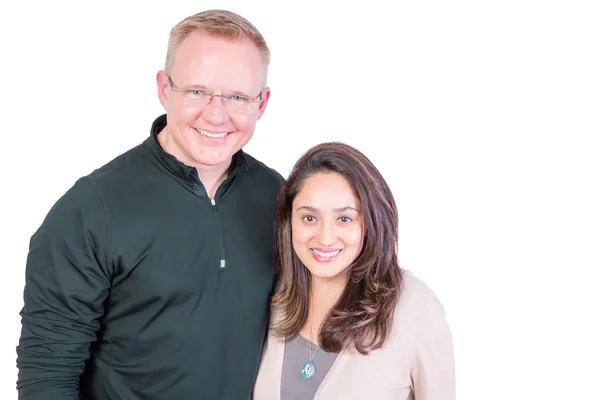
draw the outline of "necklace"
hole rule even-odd
[[[309,344],[309,361],[304,364],[300,372],[302,379],[309,379],[314,376],[316,372],[316,368],[313,361],[320,348],[317,344],[316,350],[314,354],[312,354],[312,344],[311,340],[308,340]],[[310,328],[309,336],[312,336],[312,324],[309,319],[309,330]]]

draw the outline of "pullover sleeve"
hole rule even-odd
[[[94,182],[83,177],[54,205],[37,231],[31,237],[25,275],[24,306],[20,314],[22,318],[22,329],[17,349],[18,385],[19,399],[35,400],[48,399],[79,399],[79,379],[89,355],[90,344],[96,340],[96,334],[100,327],[100,320],[104,313],[103,303],[109,292],[111,283],[110,262],[107,250],[110,244],[110,231],[108,209],[101,192]]]
[[[418,333],[416,356],[411,374],[412,376],[415,400],[455,400],[456,396],[455,379],[455,366],[452,334],[446,319],[444,308],[435,294],[428,287],[424,294],[417,327]]]

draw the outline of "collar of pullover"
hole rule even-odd
[[[144,145],[149,151],[152,157],[159,165],[164,170],[179,180],[191,183],[198,183],[199,179],[195,168],[184,164],[168,153],[164,151],[158,141],[157,135],[163,130],[167,123],[167,115],[165,114],[155,119],[151,128],[150,137],[145,141]],[[232,175],[234,171],[248,165],[246,156],[242,149],[234,154],[228,170],[228,176]]]

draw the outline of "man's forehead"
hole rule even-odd
[[[215,43],[197,44],[197,46],[187,46],[185,42],[181,44],[176,53],[171,68],[171,75],[179,80],[178,85],[187,86],[201,86],[209,89],[215,85],[222,89],[245,91],[256,91],[262,89],[265,71],[260,54],[257,49],[253,49],[253,43],[232,44],[230,40]]]
[[[197,31],[189,34],[179,45],[175,51],[174,58],[174,62],[198,59],[204,59],[208,57],[215,59],[220,59],[232,62],[235,60],[249,64],[256,64],[256,67],[263,67],[263,60],[259,49],[249,39],[243,38],[228,38],[207,34],[201,31]]]

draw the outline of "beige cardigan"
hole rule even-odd
[[[404,275],[404,286],[396,311],[392,333],[383,347],[364,356],[356,352],[345,351],[339,354],[315,395],[314,400],[366,400],[455,400],[455,377],[453,348],[451,332],[445,318],[443,307],[431,289],[423,282],[407,271]],[[285,341],[269,335],[263,353],[253,394],[253,400],[280,400],[280,385],[285,346]]]

